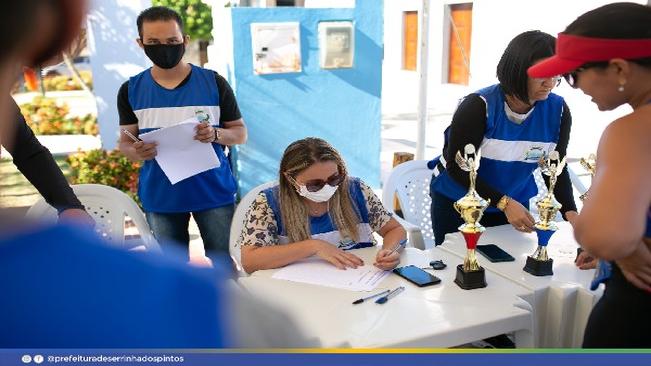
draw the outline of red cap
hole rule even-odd
[[[528,70],[529,77],[544,78],[565,74],[576,69],[585,63],[599,61],[608,61],[614,58],[631,59],[635,59],[647,57],[651,57],[651,39],[614,39],[598,38],[578,36],[559,33],[556,45],[556,54],[532,66]]]

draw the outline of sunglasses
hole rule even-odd
[[[567,82],[572,88],[578,88],[578,77],[579,73],[586,70],[590,68],[597,67],[603,68],[608,66],[610,64],[607,62],[590,62],[592,63],[587,63],[580,67],[568,73],[563,75],[564,78]]]
[[[335,187],[341,184],[345,178],[345,175],[340,173],[335,173],[329,177],[325,180],[319,179],[314,179],[306,181],[304,184],[306,188],[309,192],[316,192],[320,190],[327,184],[333,187]]]
[[[579,67],[573,71],[563,75],[564,78],[569,85],[573,88],[578,88],[578,74],[586,69],[585,67]]]

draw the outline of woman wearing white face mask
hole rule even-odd
[[[371,189],[359,179],[348,176],[345,164],[338,152],[326,141],[316,138],[305,138],[289,145],[283,155],[280,165],[279,184],[260,193],[247,212],[245,224],[239,239],[243,267],[249,273],[262,269],[278,268],[310,256],[316,255],[341,269],[348,267],[354,268],[364,264],[360,258],[346,250],[375,245],[372,233],[376,232],[383,237],[383,248],[378,251],[374,264],[381,269],[390,270],[398,265],[400,256],[398,251],[392,251],[406,236],[404,229],[391,216]]]

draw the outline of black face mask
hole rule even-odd
[[[174,67],[179,63],[183,56],[185,51],[184,42],[179,44],[171,45],[160,44],[150,45],[144,45],[144,50],[149,59],[157,66],[164,69],[170,69]]]

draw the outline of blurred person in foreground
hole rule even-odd
[[[106,245],[85,226],[62,225],[47,227],[27,223],[2,216],[0,223],[0,348],[193,348],[242,347],[292,347],[308,345],[285,316],[234,290],[228,272],[215,270],[191,268],[179,257],[127,252]],[[0,101],[0,139],[11,135],[11,103],[9,91],[24,65],[38,64],[52,57],[74,37],[85,11],[86,2],[82,0],[53,1],[23,0],[7,2],[0,16],[0,38],[5,46],[0,58],[0,95],[6,95]]]
[[[555,55],[528,70],[530,77],[547,77],[564,73],[569,84],[589,95],[601,111],[610,110],[626,104],[633,108],[632,112],[612,122],[602,134],[597,151],[596,174],[580,214],[571,220],[577,241],[592,255],[601,259],[595,280],[606,284],[605,292],[592,311],[585,332],[583,347],[592,348],[651,348],[651,338],[648,333],[651,326],[651,212],[651,7],[632,3],[614,3],[590,11],[577,18],[559,36]]]

